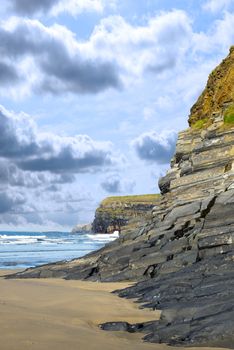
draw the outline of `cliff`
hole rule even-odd
[[[229,55],[222,62],[210,75],[205,89],[201,95],[198,100],[191,109],[191,113],[189,117],[189,122],[190,126],[201,126],[206,124],[206,123],[210,124],[210,120],[214,115],[218,115],[223,114],[227,106],[234,102],[234,73],[233,69],[234,61],[234,46],[231,46]]]
[[[73,234],[80,233],[80,234],[85,233],[92,233],[92,225],[90,224],[85,224],[81,225],[83,224],[79,225],[79,224],[77,225],[73,228],[71,233]]]
[[[128,225],[133,225],[142,222],[145,218],[148,213],[150,213],[153,208],[157,203],[159,199],[160,195],[154,194],[147,195],[125,196],[113,197],[109,197],[103,200],[100,205],[97,209],[95,213],[95,218],[92,225],[92,229],[94,233],[110,233],[116,230],[120,232]]]
[[[100,250],[80,259],[76,259],[69,263],[63,262],[28,270],[15,276],[23,278],[36,277],[62,277],[68,279],[82,279],[96,281],[105,281],[138,280],[138,283],[125,290],[116,292],[122,297],[135,298],[145,307],[162,310],[160,320],[135,325],[112,323],[101,325],[104,330],[125,329],[132,332],[141,332],[145,334],[145,340],[158,343],[187,346],[212,346],[234,348],[234,223],[234,136],[233,95],[234,91],[233,78],[234,74],[233,47],[229,55],[211,75],[207,87],[193,108],[189,120],[191,127],[179,134],[176,151],[171,163],[171,169],[159,182],[162,194],[149,219],[138,229],[133,228],[129,232]]]

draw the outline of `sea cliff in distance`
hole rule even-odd
[[[79,233],[92,233],[92,224],[79,224],[77,225],[73,228],[71,232],[72,234]]]
[[[72,233],[90,233],[111,234],[118,231],[120,233],[125,234],[127,230],[135,228],[136,229],[147,220],[147,216],[149,216],[153,208],[157,203],[160,197],[160,194],[147,194],[143,195],[115,196],[105,198],[100,204],[95,213],[95,217],[92,223],[83,225],[78,225],[73,228]]]
[[[234,48],[232,47],[228,56],[210,75],[205,89],[191,110],[188,129],[179,133],[175,154],[171,161],[171,168],[159,183],[161,195],[150,215],[138,229],[134,227],[116,240],[98,251],[69,263],[57,263],[26,271],[11,277],[21,278],[60,277],[68,279],[83,279],[93,281],[138,281],[138,283],[126,289],[116,292],[122,297],[138,299],[145,308],[162,310],[160,320],[130,325],[125,322],[110,322],[101,326],[106,330],[124,330],[132,332],[143,332],[145,341],[180,346],[206,346],[234,348],[234,310],[233,306],[234,294],[234,164]]]
[[[95,217],[92,225],[92,229],[94,233],[111,233],[115,231],[119,231],[120,232],[128,227],[132,227],[140,225],[140,223],[145,223],[147,215],[149,215],[151,211],[156,204],[160,196],[159,194],[147,194],[145,195],[118,196],[109,197],[103,200],[100,204],[95,213]]]

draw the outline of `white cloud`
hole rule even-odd
[[[136,185],[134,181],[129,181],[124,178],[123,178],[118,174],[110,174],[101,182],[101,186],[106,192],[114,194],[124,193],[128,193],[128,194],[132,193],[135,186]]]
[[[115,60],[122,69],[125,74],[136,76],[140,76],[148,70],[155,73],[161,73],[168,69],[172,69],[190,45],[190,40],[192,32],[190,20],[186,13],[178,10],[168,12],[163,12],[156,16],[151,18],[145,25],[141,26],[137,25],[135,26],[128,23],[121,16],[114,16],[103,19],[99,25],[97,25],[88,42],[83,44],[84,50],[94,56],[98,53],[102,58],[106,57],[110,60]]]
[[[40,132],[36,124],[32,118],[25,114],[21,114],[17,115],[8,111],[0,106],[0,157],[10,160],[16,164],[20,169],[30,171],[37,171],[39,172],[46,171],[57,174],[69,173],[73,174],[80,173],[100,171],[102,168],[111,166],[118,163],[119,154],[114,155],[112,144],[109,142],[101,142],[95,141],[86,135],[79,135],[71,137],[60,136],[52,133],[44,133]]]
[[[106,9],[115,7],[116,3],[116,0],[7,0],[8,9],[19,15],[29,16],[45,14],[48,14],[52,16],[56,16],[62,13],[68,13],[74,16],[78,15],[84,12],[92,12],[103,13]]]
[[[159,133],[153,132],[144,133],[142,134],[132,142],[133,147],[134,147],[139,158],[151,162],[155,162],[159,164],[165,164],[169,163],[172,156],[174,152],[177,139],[177,133],[173,131],[167,131],[169,130]]]
[[[21,225],[33,224],[54,226],[57,222],[62,225],[64,214],[68,221],[63,223],[64,225],[70,222],[75,225],[78,213],[82,212],[84,216],[90,217],[95,208],[95,201],[85,186],[82,188],[74,181],[77,180],[76,174],[84,174],[91,177],[98,173],[102,174],[107,171],[114,170],[124,161],[123,157],[113,146],[111,142],[96,141],[86,135],[80,135],[68,137],[55,134],[42,132],[31,116],[24,113],[16,114],[0,106],[0,225],[8,224]],[[17,221],[14,215],[18,215]]]
[[[120,16],[113,16],[103,19],[86,41],[79,41],[73,32],[60,25],[54,25],[48,28],[38,21],[15,18],[3,23],[0,28],[1,50],[1,58],[7,66],[7,71],[4,71],[4,80],[1,80],[0,89],[2,94],[12,95],[17,97],[27,95],[32,91],[41,93],[64,94],[70,93],[77,94],[98,93],[110,88],[118,89],[122,86],[128,85],[148,76],[155,76],[160,77],[166,73],[176,69],[176,65],[181,66],[190,55],[191,62],[198,62],[200,54],[206,53],[210,56],[220,50],[218,58],[226,52],[227,48],[234,42],[234,14],[226,12],[221,20],[216,20],[207,32],[193,32],[191,21],[186,12],[175,10],[170,12],[163,12],[153,17],[144,25],[132,25]],[[7,75],[10,82],[13,75],[17,78],[15,83],[10,85],[6,91]],[[149,114],[146,110],[145,119],[149,118]]]
[[[3,94],[12,94],[18,96],[24,92],[28,92],[32,89],[38,92],[49,92],[53,94],[72,93],[78,94],[95,93],[111,88],[120,88],[120,81],[118,68],[115,63],[103,58],[90,56],[81,48],[73,33],[64,27],[56,24],[50,27],[46,27],[38,21],[19,18],[12,18],[6,22],[3,22],[0,26],[0,37],[1,45],[0,49],[1,59],[7,61],[7,74],[1,81],[0,86]],[[18,72],[16,83],[11,85],[11,89],[6,90],[5,87]]]
[[[51,13],[56,16],[57,15],[61,13],[66,12],[71,14],[74,15],[74,16],[84,12],[94,12],[103,13],[107,8],[111,8],[115,7],[116,3],[116,0],[61,0],[63,1],[59,1],[57,5],[53,7]]]
[[[7,190],[9,191],[3,190],[5,191],[0,191],[0,214],[4,214],[17,208],[17,206],[21,205],[25,203],[25,199],[23,195],[20,193],[16,193],[18,192]]]
[[[162,13],[150,19],[144,26],[132,25],[119,16],[105,18],[96,26],[88,41],[78,41],[73,33],[61,25],[54,25],[48,28],[38,21],[19,18],[12,18],[0,26],[0,34],[1,46],[0,51],[2,60],[7,60],[9,81],[14,74],[17,80],[6,93],[7,76],[1,83],[0,87],[2,94],[11,94],[18,97],[24,94],[29,94],[31,90],[42,93],[61,94],[71,93],[76,94],[98,93],[109,88],[119,89],[124,85],[142,78],[145,74],[152,75],[160,75],[175,68],[176,64],[182,60],[185,54],[190,47],[192,33],[190,20],[184,11],[175,10],[167,13]]]
[[[193,48],[194,52],[198,53],[207,53],[210,57],[212,54],[217,56],[217,54],[223,56],[225,55],[227,50],[234,42],[234,25],[233,27],[234,19],[234,13],[225,12],[222,18],[213,22],[213,24],[207,32],[194,33],[193,38]]]
[[[204,10],[212,12],[214,14],[215,14],[223,10],[227,10],[229,7],[229,6],[233,4],[233,0],[207,0],[203,6],[203,8]]]

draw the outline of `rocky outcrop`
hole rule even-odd
[[[73,234],[80,233],[80,234],[85,233],[92,233],[92,224],[83,224],[85,225],[80,224],[82,225],[77,225],[73,228],[71,233]]]
[[[234,349],[234,309],[233,305],[234,295],[234,285],[233,256],[230,252],[222,255],[217,255],[199,262],[176,272],[168,274],[159,275],[140,283],[129,289],[118,292],[121,297],[132,298],[136,298],[142,303],[144,307],[163,310],[159,321],[149,322],[141,324],[127,325],[125,330],[131,332],[141,332],[145,335],[144,340],[157,343],[164,343],[176,346],[203,346],[218,347]],[[121,324],[110,323],[100,326],[105,330],[118,330]]]
[[[210,75],[205,89],[201,95],[198,100],[191,109],[191,113],[189,117],[189,122],[190,126],[194,125],[202,120],[209,123],[213,115],[218,114],[222,114],[227,106],[234,101],[234,92],[233,88],[234,84],[234,73],[233,69],[234,61],[234,45],[230,49],[230,54],[223,61]]]
[[[135,298],[145,307],[162,310],[161,320],[134,325],[113,322],[103,325],[103,329],[114,330],[124,329],[133,332],[143,332],[147,341],[173,345],[226,347],[234,349],[234,308],[233,304],[234,266],[234,124],[225,122],[226,114],[234,102],[232,97],[234,85],[229,85],[228,101],[219,99],[220,109],[216,109],[215,102],[209,112],[209,124],[202,128],[192,127],[179,134],[175,155],[171,162],[171,168],[166,175],[159,183],[162,194],[149,219],[137,229],[130,230],[115,241],[98,251],[68,263],[64,262],[45,266],[17,274],[17,277],[61,277],[69,279],[78,279],[107,281],[138,280],[137,284],[123,291],[116,292],[122,297]],[[228,58],[217,70],[221,79],[228,73],[228,77],[234,75],[233,49]],[[217,76],[213,87],[210,91],[211,96],[216,102],[215,93],[217,83],[220,91],[227,86],[219,85]],[[206,93],[202,94],[197,105],[201,105]],[[204,109],[197,109],[200,114]]]
[[[126,226],[133,227],[146,218],[147,214],[149,214],[158,201],[160,196],[156,194],[151,194],[147,195],[124,196],[114,197],[109,197],[102,201],[100,205],[97,209],[95,213],[95,218],[92,224],[92,229],[94,233],[111,233],[117,230],[117,231],[121,232]]]

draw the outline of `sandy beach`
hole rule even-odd
[[[134,302],[118,298],[110,292],[116,289],[126,287],[128,283],[110,283],[106,284],[74,281],[67,281],[58,279],[42,280],[5,280],[2,276],[0,282],[0,328],[1,350],[25,350],[29,349],[38,350],[115,350],[119,349],[130,350],[145,350],[149,349],[160,350],[178,350],[180,349],[162,345],[143,343],[141,339],[142,335],[119,332],[104,332],[97,327],[99,323],[110,321],[127,321],[131,323],[153,320],[159,317],[160,313],[148,310],[140,310]],[[10,271],[0,271],[1,276]],[[200,350],[210,350],[210,348],[196,348]]]

